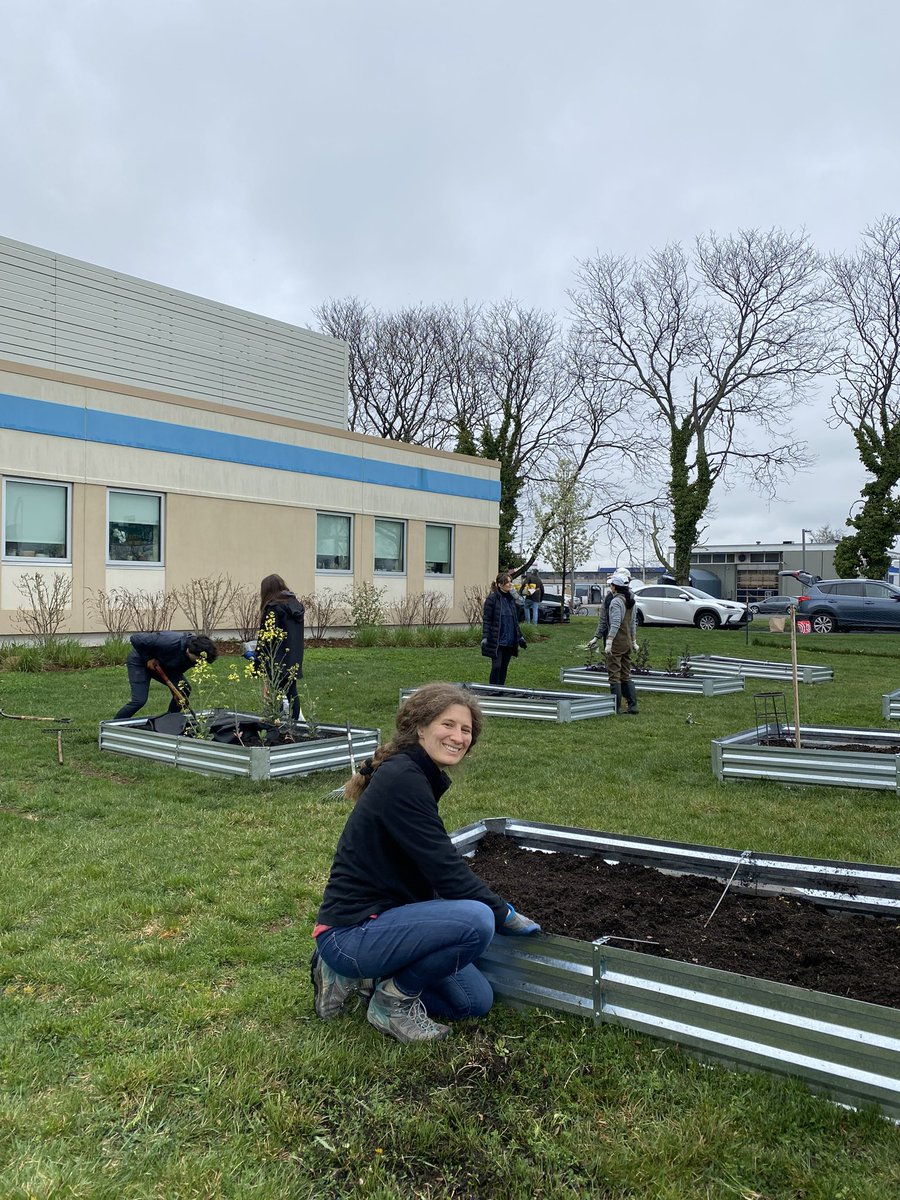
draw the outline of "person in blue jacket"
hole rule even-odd
[[[451,841],[437,807],[451,782],[444,768],[455,766],[478,740],[482,725],[481,711],[472,694],[452,683],[431,683],[416,690],[398,710],[395,735],[364,762],[344,790],[356,802],[339,840],[313,934],[316,944],[310,965],[316,1015],[325,1020],[343,1014],[356,996],[368,1002],[367,1019],[377,1029],[403,1043],[439,1039],[449,1034],[449,1027],[432,1018],[455,1020],[482,1015],[492,1007],[493,989],[474,963],[497,933],[520,936],[540,933],[540,926],[517,911],[476,876]]]
[[[126,661],[126,666],[132,699],[116,713],[115,720],[130,718],[147,704],[150,682],[154,679],[165,685],[164,675],[186,700],[191,690],[185,674],[199,662],[203,655],[210,664],[218,657],[218,649],[208,636],[189,633],[162,632],[158,633],[134,633],[130,639],[132,647]],[[181,711],[181,705],[173,694],[167,707],[170,712]]]

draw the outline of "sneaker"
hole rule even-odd
[[[312,984],[316,1014],[323,1019],[329,1019],[343,1014],[354,997],[368,1003],[374,991],[374,980],[342,976],[329,967],[315,949],[310,962],[310,975]]]
[[[436,1022],[429,1018],[426,1008],[419,995],[406,996],[394,994],[394,989],[386,990],[383,983],[378,985],[368,1006],[367,1019],[375,1028],[403,1043],[442,1039],[450,1033],[450,1027]]]

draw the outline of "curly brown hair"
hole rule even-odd
[[[435,720],[452,705],[458,704],[467,708],[471,714],[472,735],[470,749],[476,745],[482,729],[483,719],[481,708],[473,694],[456,684],[436,682],[424,685],[407,698],[398,711],[394,734],[388,742],[377,748],[372,758],[366,760],[344,787],[344,797],[356,801],[364,791],[372,775],[384,761],[405,748],[417,744],[419,729]]]

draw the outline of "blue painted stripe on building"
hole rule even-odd
[[[364,483],[499,502],[500,490],[499,482],[424,468],[406,466],[339,453],[102,411],[0,393],[0,428],[172,454]]]

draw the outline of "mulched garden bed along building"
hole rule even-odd
[[[900,917],[834,914],[813,903],[792,897],[742,893],[733,883],[710,920],[725,887],[722,882],[691,875],[677,875],[626,863],[610,864],[601,858],[521,849],[501,834],[488,833],[478,844],[472,867],[487,884],[541,924],[545,932],[590,941],[604,936],[624,948],[892,1007],[900,1007]]]

